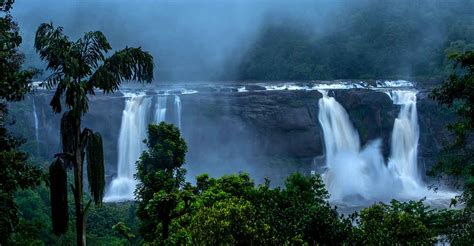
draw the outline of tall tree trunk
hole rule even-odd
[[[82,158],[81,135],[81,118],[78,114],[75,118],[76,138],[76,143],[74,157],[74,178],[75,182],[74,193],[75,202],[76,220],[76,236],[77,246],[85,246],[86,244],[85,218],[83,202],[83,162]]]

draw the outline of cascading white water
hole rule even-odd
[[[157,100],[155,106],[155,116],[154,118],[156,123],[159,123],[166,120],[167,102],[167,96],[158,96],[156,100]]]
[[[133,178],[136,171],[136,163],[141,153],[146,147],[143,141],[146,137],[148,119],[151,103],[151,97],[146,97],[144,93],[140,94],[125,93],[125,97],[129,97],[126,102],[125,108],[123,112],[118,145],[118,168],[117,177],[112,181],[108,190],[104,198],[104,201],[108,202],[128,200],[133,200],[134,196],[133,194],[136,186],[136,180]]]
[[[395,179],[383,162],[383,157],[380,150],[381,140],[375,140],[361,150],[359,136],[357,132],[354,128],[345,109],[333,98],[328,96],[326,91],[319,91],[324,95],[319,101],[319,113],[318,118],[322,127],[326,152],[326,163],[327,171],[322,175],[333,200],[339,200],[348,199],[373,200],[387,195],[387,187],[390,187],[392,193],[398,193],[402,185]]]
[[[181,130],[181,100],[179,96],[177,95],[175,95],[174,105],[175,109],[177,122],[179,130],[180,128]]]
[[[344,152],[359,152],[360,146],[358,133],[354,129],[344,108],[333,98],[328,96],[326,91],[319,91],[323,94],[323,98],[319,102],[320,111],[319,112],[319,118],[323,131],[325,143],[327,162],[332,163],[337,153]]]
[[[416,101],[416,91],[402,91],[396,90],[388,93],[395,105],[402,105],[398,116],[394,123],[391,142],[391,155],[389,160],[388,167],[396,172],[404,182],[406,186],[410,184],[416,186],[422,181],[418,169],[417,158],[419,134],[419,128],[417,116]]]
[[[32,99],[33,103],[33,113],[34,119],[35,135],[35,139],[37,147],[37,152],[39,152],[39,122],[37,113],[36,108],[36,104],[34,98]]]
[[[417,150],[419,134],[419,128],[417,120],[416,103],[416,91],[394,91],[389,94],[395,104],[401,105],[401,110],[395,122],[391,140],[392,148],[389,164],[385,165],[381,150],[381,140],[374,140],[361,150],[359,135],[352,125],[345,109],[333,98],[328,96],[327,91],[319,91],[324,95],[319,101],[319,113],[318,118],[322,127],[326,152],[326,163],[327,171],[322,175],[333,200],[340,200],[348,199],[353,200],[384,200],[392,198],[409,198],[424,194],[423,183],[419,175],[417,164]]]

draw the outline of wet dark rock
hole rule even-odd
[[[264,177],[279,178],[295,171],[308,172],[314,168],[313,159],[324,155],[323,133],[318,120],[318,101],[322,95],[317,91],[265,91],[264,87],[252,85],[246,86],[249,92],[237,92],[233,89],[227,91],[221,88],[220,92],[188,94],[180,95],[182,106],[182,132],[188,144],[187,167],[191,175],[207,172],[215,176],[226,173],[242,171],[249,172],[259,181]],[[377,138],[382,138],[384,156],[388,158],[390,151],[390,141],[394,121],[401,107],[394,105],[388,95],[382,92],[364,89],[351,90],[332,90],[328,93],[337,99],[347,110],[351,120],[358,131],[363,145]],[[99,95],[90,97],[90,110],[84,118],[83,125],[101,133],[104,140],[106,171],[108,175],[116,174],[118,141],[122,115],[126,99],[119,94],[112,95]],[[453,117],[450,111],[438,106],[436,102],[421,94],[417,104],[420,128],[419,158],[424,170],[428,169],[436,160],[436,155],[442,147],[443,140],[450,137],[445,126]],[[60,151],[59,126],[60,115],[53,113],[49,105],[52,94],[44,91],[34,94],[40,126],[40,149],[43,156],[48,159]],[[25,137],[34,138],[34,121],[32,117],[32,101],[28,99],[11,107],[12,117],[16,117],[18,132]],[[168,96],[166,120],[176,124],[176,113],[173,108],[174,96]],[[154,113],[152,106],[150,114]],[[163,91],[157,93],[162,96]]]
[[[147,90],[146,92],[145,90],[145,95],[149,96],[153,96],[159,94],[155,91]]]
[[[182,92],[181,90],[171,90],[167,93],[175,95],[179,95],[183,93]]]
[[[196,88],[197,91],[205,93],[210,93],[217,92],[218,90],[217,88],[209,86],[205,86],[207,87],[202,87]]]
[[[245,88],[246,90],[251,91],[261,91],[266,90],[266,88],[262,86],[254,85],[246,85]]]
[[[391,132],[393,128],[394,121],[398,114],[400,106],[394,104],[388,95],[382,92],[364,89],[356,89],[352,90],[338,90],[334,91],[336,100],[346,109],[352,122],[357,130],[358,130],[362,145],[368,144],[369,142],[378,138],[382,139],[382,152],[386,158],[389,155],[390,151]]]
[[[225,87],[223,88],[222,88],[218,91],[223,92],[235,92],[239,91],[235,88]]]

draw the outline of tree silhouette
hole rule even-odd
[[[77,245],[86,245],[85,228],[85,217],[91,201],[85,206],[83,200],[83,185],[84,159],[87,159],[88,178],[92,195],[96,205],[101,204],[104,188],[104,175],[102,142],[100,134],[89,129],[81,129],[81,118],[88,110],[88,95],[94,95],[97,88],[105,93],[111,93],[119,89],[120,84],[125,81],[133,80],[141,82],[150,82],[153,78],[153,57],[139,48],[126,48],[116,52],[110,56],[106,56],[111,47],[103,33],[99,31],[88,32],[76,41],[71,41],[63,32],[62,26],[55,28],[52,23],[42,23],[37,30],[34,45],[39,55],[47,64],[47,69],[52,72],[43,83],[48,89],[56,89],[50,104],[54,112],[61,113],[63,104],[70,110],[63,114],[61,122],[61,132],[63,152],[56,155],[56,160],[50,174],[51,184],[65,185],[64,175],[51,175],[60,172],[59,168],[66,170],[72,168],[74,175],[74,185],[71,185],[75,202]],[[66,204],[53,204],[52,208],[53,220],[53,229],[56,234],[63,234],[67,229],[67,217],[54,215],[63,215],[67,208],[67,199],[59,199],[65,196],[68,188],[61,188],[51,185],[51,200],[55,202],[61,202]]]

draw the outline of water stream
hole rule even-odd
[[[109,188],[104,197],[104,201],[108,202],[115,201],[131,200],[135,197],[133,195],[136,185],[136,180],[133,178],[136,171],[136,163],[141,153],[146,147],[143,141],[146,137],[146,131],[148,123],[148,117],[151,104],[151,97],[146,97],[144,93],[140,94],[127,93],[124,97],[128,97],[122,116],[118,145],[118,167],[117,176],[111,183]]]
[[[159,123],[166,120],[167,102],[167,96],[160,96],[156,98],[155,111],[155,122],[158,123]]]
[[[181,128],[181,100],[179,96],[177,95],[175,95],[175,99],[174,103],[176,116],[177,121],[177,125],[180,130]]]
[[[34,120],[35,136],[35,140],[37,148],[37,154],[39,154],[39,122],[36,108],[36,104],[34,98],[35,97],[32,97],[33,105],[33,112]]]
[[[419,134],[416,106],[416,91],[408,90],[396,90],[388,93],[394,103],[401,106],[400,113],[395,120],[391,140],[391,154],[387,165],[385,164],[381,149],[381,139],[375,139],[362,148],[360,144],[360,139],[357,131],[352,124],[346,111],[333,97],[328,96],[327,91],[319,91],[324,95],[319,101],[319,111],[318,118],[323,131],[326,157],[326,171],[322,176],[334,201],[372,201],[385,200],[393,198],[403,199],[420,198],[427,194],[426,186],[421,179],[417,163],[417,153]]]
[[[147,96],[143,93],[138,94],[134,93],[126,93],[123,95],[127,98],[125,108],[122,113],[122,118],[118,143],[118,165],[117,176],[112,181],[103,200],[109,202],[114,202],[134,199],[134,191],[136,187],[136,182],[134,175],[136,172],[136,162],[141,154],[147,147],[143,142],[146,137],[147,126],[150,122],[159,123],[166,120],[167,106],[167,96],[156,96],[154,108],[154,112],[151,111],[153,97]],[[173,104],[178,126],[181,127],[181,102],[179,96],[175,95]],[[152,119],[150,119],[151,114],[154,114]]]

